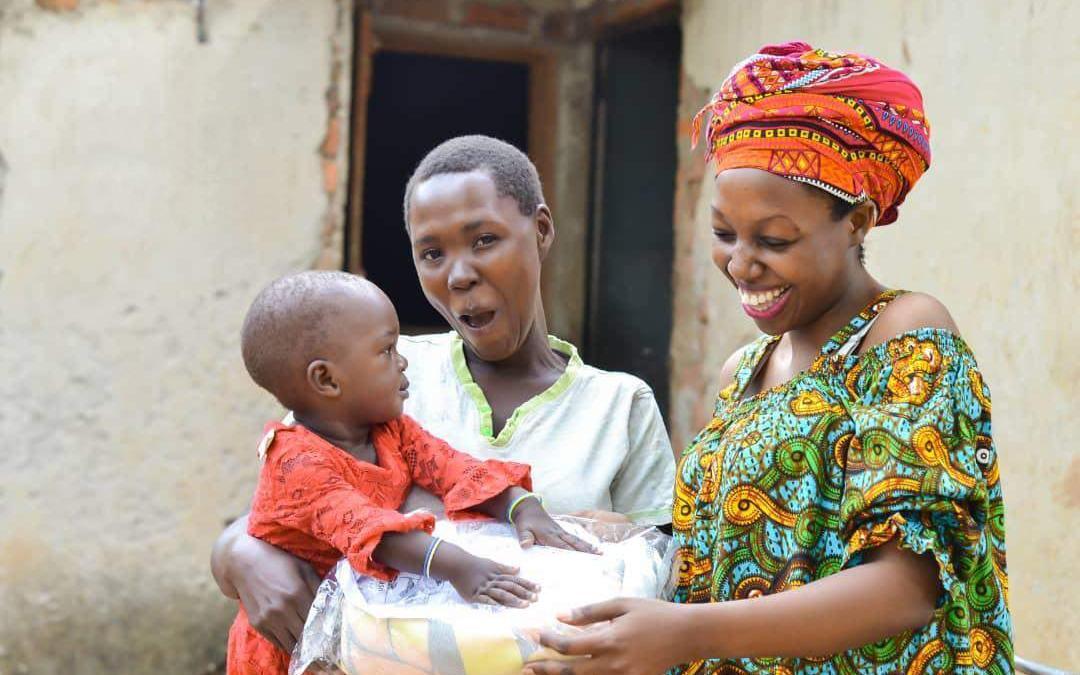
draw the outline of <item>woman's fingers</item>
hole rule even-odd
[[[585,510],[568,514],[572,516],[593,520],[604,523],[617,524],[631,524],[633,521],[625,515],[615,512],[598,510]]]
[[[595,631],[571,635],[567,635],[551,630],[540,631],[539,640],[541,645],[567,656],[590,656],[601,652],[607,638],[606,631]]]
[[[306,601],[306,606],[310,607],[321,584],[322,580],[311,565],[300,565],[301,575],[307,587],[310,592],[310,596],[306,598],[300,598],[300,602],[303,603]]]
[[[259,631],[260,634],[272,644],[276,648],[291,654],[291,650],[286,648],[285,645],[289,640],[284,639],[279,635],[277,630],[271,631]]]
[[[559,616],[559,620],[567,624],[575,626],[582,626],[604,621],[610,621],[626,613],[625,605],[621,599],[615,599],[594,604],[576,608],[568,615]]]
[[[302,637],[307,618],[305,613],[297,608],[296,618],[290,622],[290,631],[294,638],[294,645],[300,642]]]

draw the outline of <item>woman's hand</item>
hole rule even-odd
[[[603,523],[612,524],[632,524],[633,522],[630,518],[622,514],[616,512],[600,510],[584,510],[569,514],[576,517],[588,519]]]
[[[536,544],[590,553],[600,553],[594,546],[566,531],[555,522],[537,499],[531,497],[522,501],[514,510],[513,520],[521,547],[526,548]]]
[[[602,673],[617,673],[621,675],[659,675],[682,661],[678,652],[680,626],[685,617],[685,607],[657,600],[635,599],[617,599],[576,609],[569,617],[559,617],[565,623],[579,627],[605,622],[577,635],[565,635],[551,631],[541,632],[540,640],[542,645],[567,656],[589,656],[577,661],[544,661],[528,664],[523,672],[533,675],[590,675]]]
[[[287,653],[291,653],[302,632],[306,618],[321,580],[309,564],[245,533],[237,536],[230,549],[223,556],[226,568],[225,577],[237,592],[251,625],[272,643]]]

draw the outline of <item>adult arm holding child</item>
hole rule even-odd
[[[245,608],[250,624],[276,646],[286,652],[291,651],[301,633],[321,579],[311,564],[279,548],[247,534],[249,514],[244,514],[229,524],[214,544],[211,556],[211,568],[213,576],[221,592],[228,597],[239,600]]]

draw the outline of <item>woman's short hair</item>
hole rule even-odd
[[[509,143],[483,135],[467,135],[453,138],[442,143],[428,153],[420,162],[407,183],[404,197],[403,210],[406,227],[408,227],[410,204],[414,191],[418,185],[437,175],[469,172],[482,170],[490,175],[499,196],[514,198],[522,215],[533,215],[543,200],[542,188],[536,167],[523,152]]]

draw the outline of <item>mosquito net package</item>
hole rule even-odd
[[[618,597],[665,597],[671,564],[670,538],[653,527],[607,524],[582,518],[555,517],[565,529],[600,548],[601,555],[537,546],[521,550],[513,527],[503,523],[438,521],[434,534],[458,545],[473,554],[521,568],[519,575],[541,585],[538,601],[524,609],[466,603],[449,583],[403,573],[394,582],[385,582],[356,574],[343,559],[320,587],[290,665],[290,675],[306,673],[344,673],[351,675],[516,675],[529,662],[559,656],[540,646],[538,638],[541,629],[574,630],[558,622],[555,616],[572,608]]]

